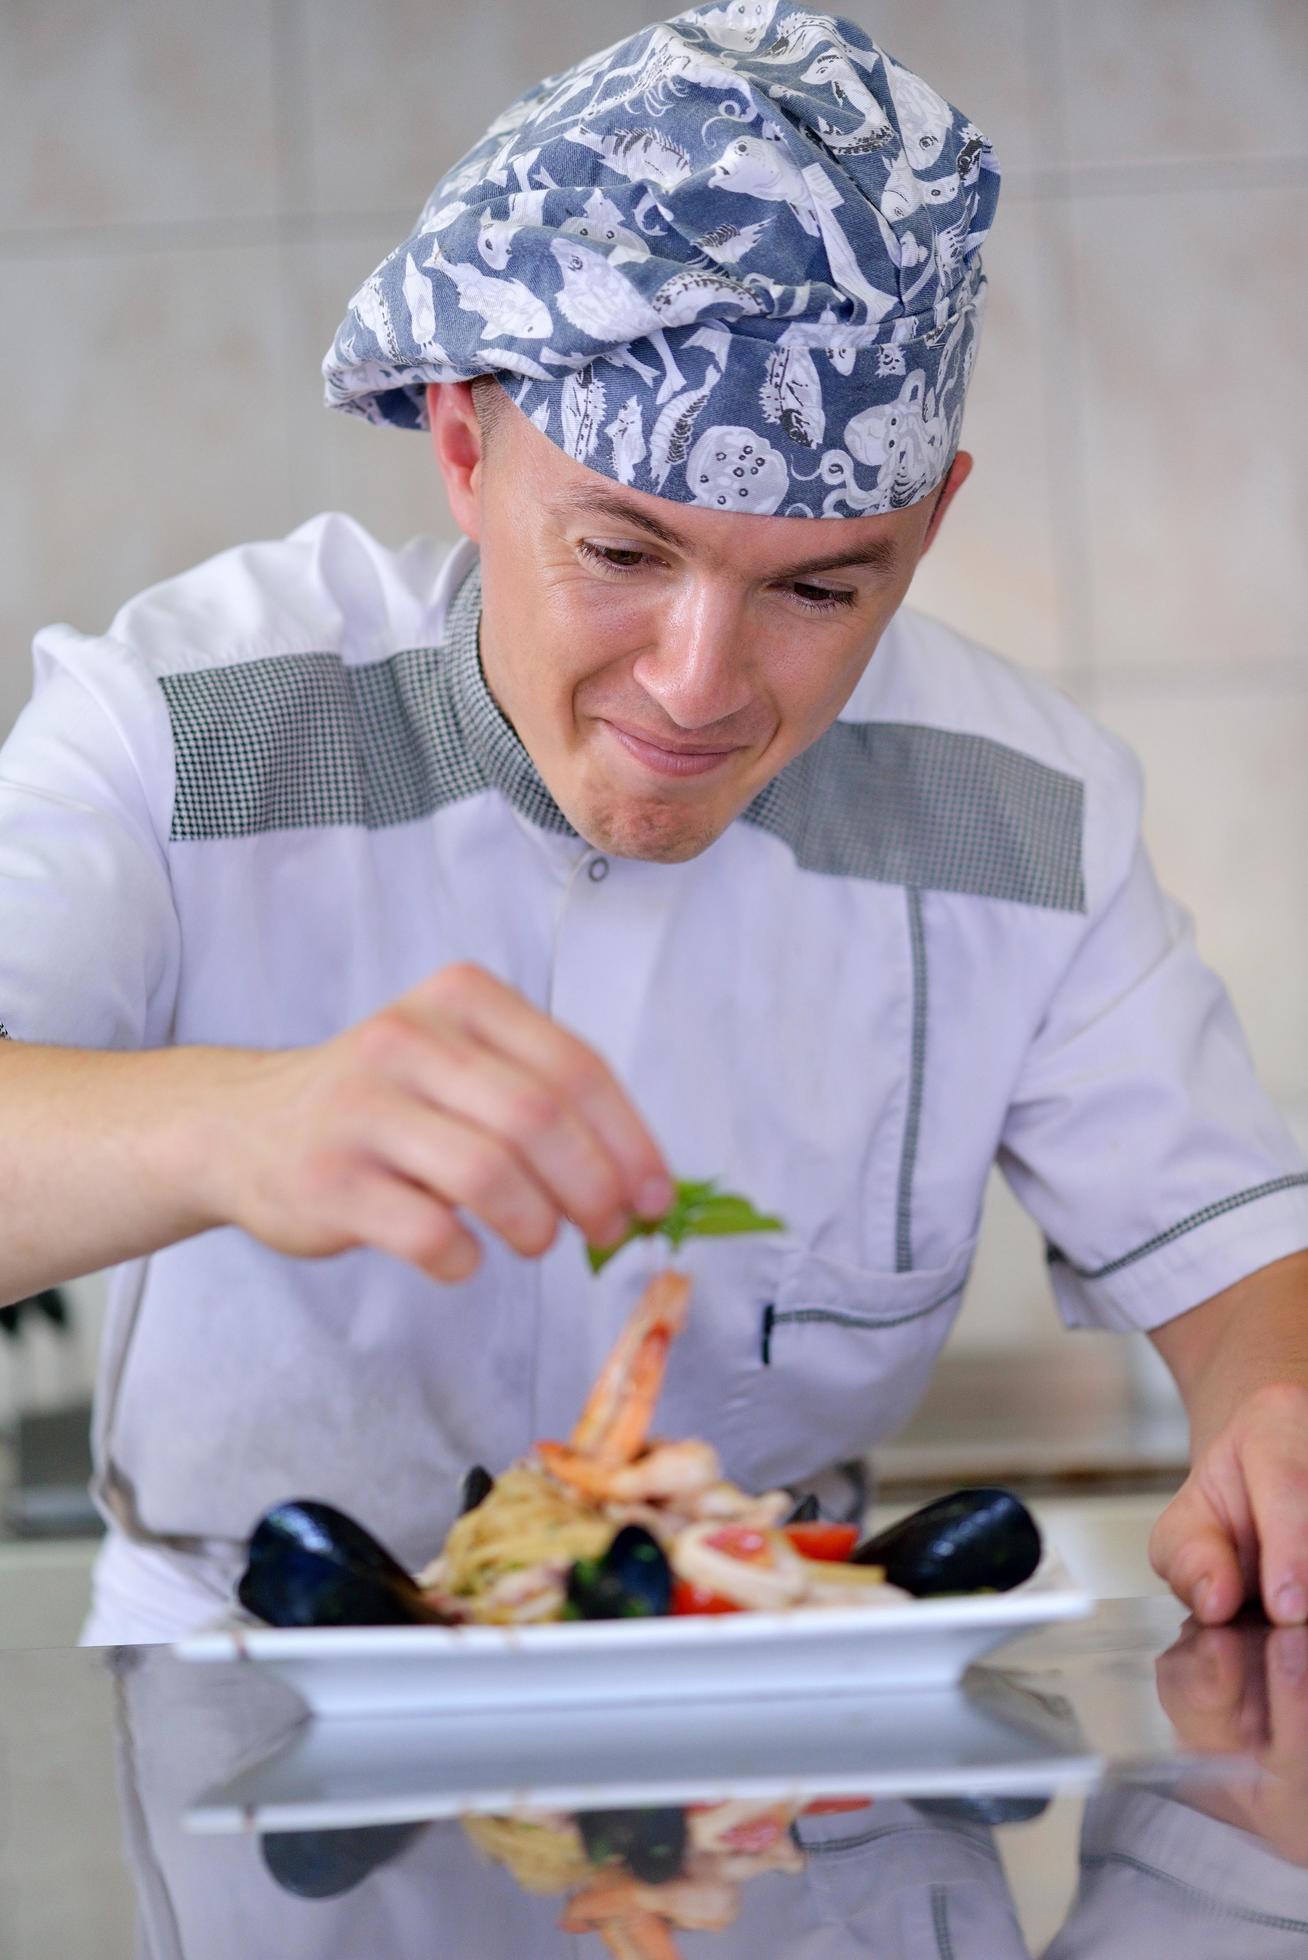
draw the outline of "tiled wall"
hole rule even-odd
[[[1229,979],[1267,1082],[1295,1113],[1308,1106],[1308,767],[1308,477],[1308,257],[1308,4],[1287,0],[845,0],[874,36],[968,111],[994,141],[1007,175],[990,249],[991,312],[968,421],[977,470],[920,577],[914,600],[1055,679],[1138,747],[1149,778],[1148,831],[1165,878],[1198,914],[1200,944]],[[666,9],[649,1],[377,0],[132,0],[41,9],[22,0],[0,12],[0,309],[8,347],[0,470],[0,732],[26,697],[31,632],[53,617],[94,629],[135,589],[233,541],[282,532],[321,507],[346,506],[390,541],[447,524],[423,442],[324,413],[317,366],[348,294],[408,225],[435,177],[516,91]],[[994,1209],[965,1339],[1026,1338],[1050,1327],[1035,1236],[1003,1199]]]

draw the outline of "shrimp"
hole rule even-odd
[[[540,1442],[536,1451],[544,1467],[558,1480],[592,1501],[636,1504],[692,1498],[716,1485],[721,1470],[716,1450],[707,1442],[689,1440],[656,1444],[633,1462],[611,1466],[557,1442]]]
[[[664,1270],[653,1277],[605,1363],[569,1440],[574,1451],[611,1467],[631,1462],[644,1446],[663,1381],[669,1344],[684,1324],[690,1290],[689,1277]]]
[[[580,1932],[655,1914],[684,1930],[723,1931],[734,1922],[740,1908],[736,1886],[716,1878],[683,1877],[652,1885],[625,1875],[602,1875],[592,1884],[571,1896],[560,1923],[562,1930]]]
[[[682,1960],[681,1952],[665,1922],[655,1914],[639,1912],[607,1924],[598,1930],[604,1944],[616,1960]]]

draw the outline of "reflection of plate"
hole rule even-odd
[[[461,1813],[512,1813],[528,1806],[553,1812],[722,1801],[735,1797],[799,1801],[835,1796],[1015,1795],[1091,1784],[1099,1771],[1073,1715],[982,1669],[965,1684],[891,1697],[842,1693],[774,1699],[743,1722],[744,1703],[581,1708],[482,1710],[308,1721],[276,1754],[201,1797],[186,1815],[188,1827],[205,1832],[323,1830],[441,1818]]]
[[[287,1680],[317,1712],[338,1714],[651,1702],[756,1702],[759,1696],[944,1686],[997,1644],[1031,1628],[1088,1614],[1092,1600],[1072,1587],[1061,1564],[1051,1554],[1029,1582],[1009,1593],[954,1596],[857,1607],[614,1622],[565,1623],[525,1627],[272,1628],[224,1626],[189,1638],[175,1650],[195,1662],[244,1660]]]

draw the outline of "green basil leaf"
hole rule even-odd
[[[674,1203],[661,1219],[636,1222],[619,1243],[611,1247],[586,1246],[587,1257],[592,1273],[599,1273],[612,1257],[635,1238],[661,1234],[675,1250],[688,1238],[696,1236],[724,1236],[786,1229],[779,1217],[759,1213],[743,1195],[719,1191],[717,1179],[678,1181]]]
[[[675,1186],[677,1197],[676,1204],[690,1204],[711,1196],[716,1192],[718,1180],[713,1179],[698,1181],[679,1181]]]
[[[697,1213],[690,1227],[690,1235],[707,1236],[721,1236],[784,1229],[782,1222],[778,1217],[759,1214],[746,1200],[724,1196]]]

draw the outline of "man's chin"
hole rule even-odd
[[[722,834],[737,811],[722,808],[716,799],[711,807],[697,807],[683,803],[617,798],[592,798],[581,809],[564,812],[582,837],[595,849],[612,856],[666,863],[684,862],[701,854]]]

